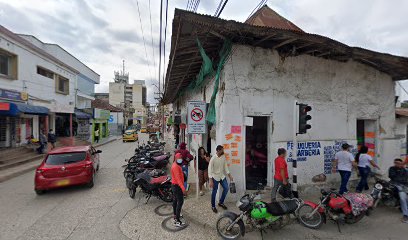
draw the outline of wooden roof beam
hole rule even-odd
[[[297,47],[296,46],[296,50],[298,50],[312,45],[316,43],[312,42],[308,42],[310,43],[303,44]]]
[[[322,57],[330,54],[332,53],[329,51],[325,52],[323,52],[317,55],[314,56],[318,57]]]
[[[299,39],[297,38],[292,38],[287,40],[286,40],[274,46],[273,46],[272,50],[274,50],[285,45],[293,42]]]
[[[276,33],[274,34],[272,34],[265,37],[261,39],[254,43],[254,47],[255,46],[271,38],[272,38],[277,35]]]
[[[208,32],[215,36],[224,40],[226,39],[224,36],[214,31],[212,31]]]

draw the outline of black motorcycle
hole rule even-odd
[[[400,205],[400,201],[398,191],[399,193],[397,186],[391,182],[376,178],[376,182],[372,191],[371,194],[374,200],[374,205],[373,207],[375,208],[381,203],[388,207],[399,207]]]
[[[142,192],[146,194],[146,204],[150,199],[152,195],[157,197],[165,202],[173,202],[173,193],[171,189],[171,177],[167,176],[152,177],[148,172],[144,172],[137,175],[134,181],[132,186],[135,190],[139,186]]]

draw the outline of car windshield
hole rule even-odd
[[[86,152],[76,152],[72,153],[54,154],[49,155],[46,160],[46,164],[51,165],[61,165],[70,163],[74,163],[82,161],[86,158]]]

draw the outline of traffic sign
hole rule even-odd
[[[202,101],[188,101],[188,126],[187,130],[189,134],[205,134],[206,132],[206,123],[205,119],[206,103]]]

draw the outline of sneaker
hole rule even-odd
[[[186,191],[188,192],[190,188],[190,184],[187,184]]]
[[[218,210],[214,207],[212,207],[212,211],[215,213],[218,213]]]
[[[201,195],[199,196],[201,196],[205,195],[204,194],[203,190],[202,192],[201,190],[199,194]]]
[[[175,221],[174,226],[178,228],[182,228],[183,227],[187,225],[181,221]]]
[[[404,223],[408,223],[408,216],[403,216],[402,221]]]
[[[225,210],[229,209],[227,207],[227,205],[226,207],[223,203],[219,203],[218,206],[219,206]]]

